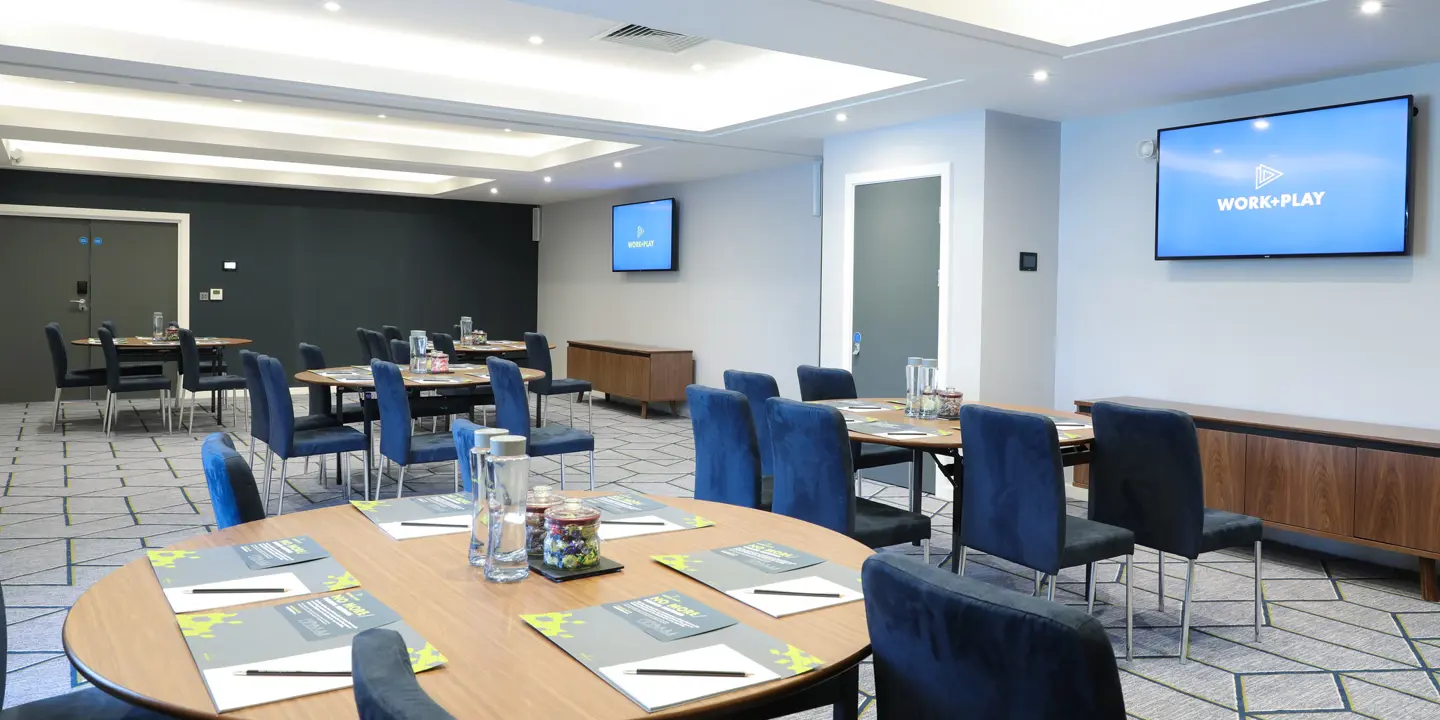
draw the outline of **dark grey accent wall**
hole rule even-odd
[[[0,203],[190,213],[190,326],[197,334],[251,338],[256,351],[278,357],[289,370],[300,367],[298,342],[319,344],[331,365],[360,361],[355,326],[448,331],[465,314],[494,337],[519,338],[537,326],[537,244],[532,241],[532,206],[521,205],[9,170],[0,172]],[[222,302],[196,302],[197,292],[211,287],[225,290]],[[222,272],[223,261],[237,261],[238,272]],[[143,328],[121,328],[122,332],[139,333]]]

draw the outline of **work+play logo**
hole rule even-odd
[[[1218,208],[1222,213],[1234,210],[1266,210],[1282,208],[1315,207],[1322,206],[1326,191],[1312,191],[1262,195],[1237,196],[1217,199]],[[1257,191],[1268,186],[1285,176],[1285,172],[1263,164],[1256,166],[1254,173],[1255,187]]]

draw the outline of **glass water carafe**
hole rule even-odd
[[[491,582],[510,583],[525,579],[530,572],[527,547],[526,498],[528,490],[529,458],[525,453],[526,439],[520,436],[504,435],[492,438],[489,457],[488,541],[485,551],[484,577]]]
[[[154,312],[152,316],[152,340],[163,340],[165,336],[165,324],[162,312]]]
[[[938,418],[940,407],[938,369],[937,359],[923,359],[918,371],[920,388],[919,410],[915,417],[922,419],[933,420]]]
[[[919,399],[921,395],[919,391],[919,371],[923,359],[919,357],[909,357],[905,368],[906,388],[905,408],[904,413],[907,417],[914,417],[918,415],[919,407]]]
[[[428,361],[428,340],[424,330],[412,330],[409,340],[410,350],[410,372],[417,374],[425,374],[429,372]]]
[[[471,317],[467,316],[462,316],[459,323],[460,331],[459,337],[455,338],[455,341],[463,344],[469,342],[473,329],[473,322]]]
[[[485,565],[484,543],[482,539],[489,516],[489,494],[488,489],[490,440],[494,437],[507,435],[509,431],[499,428],[479,427],[474,432],[474,444],[471,450],[469,461],[471,483],[468,494],[475,514],[469,553],[469,561],[472,566],[481,567]]]

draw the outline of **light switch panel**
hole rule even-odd
[[[206,291],[200,291],[198,294],[198,300],[202,302],[207,302],[209,299],[209,293]]]

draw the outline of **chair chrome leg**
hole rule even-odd
[[[59,415],[60,413],[62,389],[57,386],[54,397],[54,405],[52,415],[52,433],[57,429]]]
[[[968,548],[961,544],[958,549],[958,554],[956,562],[958,562],[958,573],[961,577],[965,574],[966,564],[968,553]]]
[[[592,449],[589,453],[589,489],[593,491],[595,487],[596,468],[595,463],[595,451]]]
[[[1039,596],[1042,588],[1043,575],[1040,571],[1036,570],[1034,572],[1034,589],[1031,596],[1037,597]]]
[[[337,472],[341,472],[344,480],[345,494],[346,500],[349,501],[352,495],[351,480],[350,457],[348,452],[341,455],[340,464],[343,468],[337,468]]]
[[[1261,541],[1256,541],[1254,549],[1255,553],[1255,611],[1254,624],[1255,640],[1260,642],[1260,631],[1262,622],[1263,606],[1262,567]]]
[[[593,391],[586,394],[588,406],[587,415],[587,432],[593,435]]]
[[[1159,610],[1163,612],[1165,609],[1166,596],[1165,595],[1165,556],[1163,551],[1157,551],[1159,559],[1159,568],[1158,591],[1159,595],[1158,606]]]
[[[1096,578],[1096,562],[1091,562],[1087,568],[1087,613],[1093,615],[1093,609],[1095,596]]]
[[[560,483],[562,492],[565,488],[565,477],[566,469],[565,458],[564,454],[559,456],[560,464]]]
[[[408,466],[400,465],[401,468],[397,485],[397,491],[396,498],[398,499],[403,496],[403,483]]]
[[[196,408],[198,404],[198,400],[196,391],[191,391],[190,396],[190,415],[189,419],[188,432],[193,433],[193,427]]]
[[[573,429],[573,409],[574,401],[569,405],[567,405],[567,425]]]
[[[928,538],[921,540],[923,551],[923,558],[926,565],[928,565],[930,561],[930,542]]]
[[[459,460],[457,459],[454,465],[454,492],[456,493],[460,492],[460,487],[461,481]]]
[[[1126,657],[1127,661],[1133,662],[1133,607],[1132,603],[1134,554],[1126,555],[1125,571],[1126,579],[1125,607],[1126,623]]]
[[[309,469],[311,459],[308,455],[304,460],[304,466],[302,474],[309,474]]]
[[[272,474],[273,470],[272,459],[272,450],[267,446],[265,457],[264,487],[263,504],[268,515],[268,505],[272,487]]]
[[[287,473],[288,459],[282,457],[282,462],[280,476],[279,498],[277,506],[277,515],[283,515],[283,501],[285,493],[285,489],[287,484]]]
[[[1048,576],[1048,583],[1047,600],[1054,602],[1055,596],[1056,586],[1058,578],[1058,574]]]
[[[249,466],[253,469],[255,462],[255,444],[256,440],[252,433],[249,436]]]
[[[1182,624],[1180,660],[1181,664],[1188,662],[1189,638],[1189,632],[1191,620],[1191,600],[1196,559],[1189,559],[1187,572],[1186,585],[1182,609]]]

